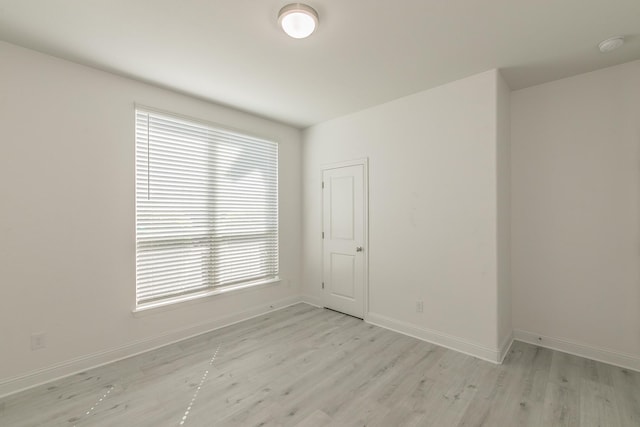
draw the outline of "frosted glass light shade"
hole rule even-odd
[[[298,39],[305,38],[314,32],[318,24],[318,16],[316,11],[309,6],[298,3],[294,3],[283,7],[280,11],[278,17],[279,24],[288,36]]]

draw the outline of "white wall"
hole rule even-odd
[[[270,306],[295,301],[299,293],[301,257],[301,131],[280,124],[0,42],[0,248],[0,394],[99,362],[149,348],[227,322],[268,310]],[[214,122],[272,139],[280,143],[280,251],[282,284],[214,297],[136,318],[131,315],[135,293],[134,102]],[[30,335],[35,332],[47,332],[47,348],[36,351],[30,351]]]
[[[498,320],[498,344],[503,357],[511,341],[513,328],[512,321],[511,252],[511,182],[510,149],[510,90],[500,73],[497,73],[497,106],[496,127],[497,137],[496,141],[497,175],[497,276],[498,283],[497,290]]]
[[[311,127],[304,133],[304,195],[303,199],[304,283],[305,298],[317,302],[321,300],[321,168],[323,164],[369,157],[369,320],[493,360],[498,359],[497,312],[497,128],[497,71],[493,70]],[[415,300],[424,300],[424,313],[415,313]]]
[[[514,324],[516,336],[533,341],[542,336],[542,343],[596,358],[640,369],[640,211],[640,60],[630,63],[518,91],[512,93],[512,260],[514,296]]]

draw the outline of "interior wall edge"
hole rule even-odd
[[[505,361],[504,360],[508,354],[515,340],[513,331],[510,332],[502,341],[499,346],[500,352],[500,359],[499,363],[501,364]]]
[[[47,367],[9,378],[0,379],[0,398],[4,397],[59,379],[70,376],[83,371],[101,366],[144,353],[178,342],[241,322],[272,312],[277,311],[302,302],[298,295],[294,295],[286,298],[262,304],[232,315],[222,317],[202,323],[131,343],[115,348],[83,356],[69,360]]]
[[[382,315],[370,312],[366,314],[364,320],[368,323],[424,341],[471,356],[496,364],[500,364],[502,360],[502,353],[501,349],[494,349],[486,347],[463,338],[450,335],[439,331],[423,328]]]
[[[608,349],[600,348],[576,342],[561,338],[545,336],[531,332],[516,329],[514,332],[514,339],[523,342],[550,349],[608,364],[640,372],[640,357],[635,355],[620,352]]]
[[[301,294],[301,301],[307,304],[320,308],[324,308],[324,304],[323,304],[321,299],[318,297],[311,295],[307,294],[303,294],[302,296]]]

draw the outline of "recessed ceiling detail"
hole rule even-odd
[[[614,50],[620,47],[624,44],[624,36],[616,36],[603,41],[599,45],[599,50],[603,53],[609,52]]]

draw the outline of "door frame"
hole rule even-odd
[[[362,165],[363,169],[363,241],[362,245],[364,249],[363,258],[363,301],[363,320],[366,320],[369,310],[369,213],[369,194],[368,190],[369,186],[368,161],[368,157],[357,159],[326,164],[321,165],[320,176],[321,184],[323,181],[325,171],[345,167]],[[320,208],[321,212],[320,231],[318,235],[322,235],[324,223],[324,191],[321,191],[321,203]],[[322,281],[324,281],[324,238],[321,238],[321,269]],[[323,308],[327,306],[325,304],[327,299],[325,290],[323,287],[321,300]]]

